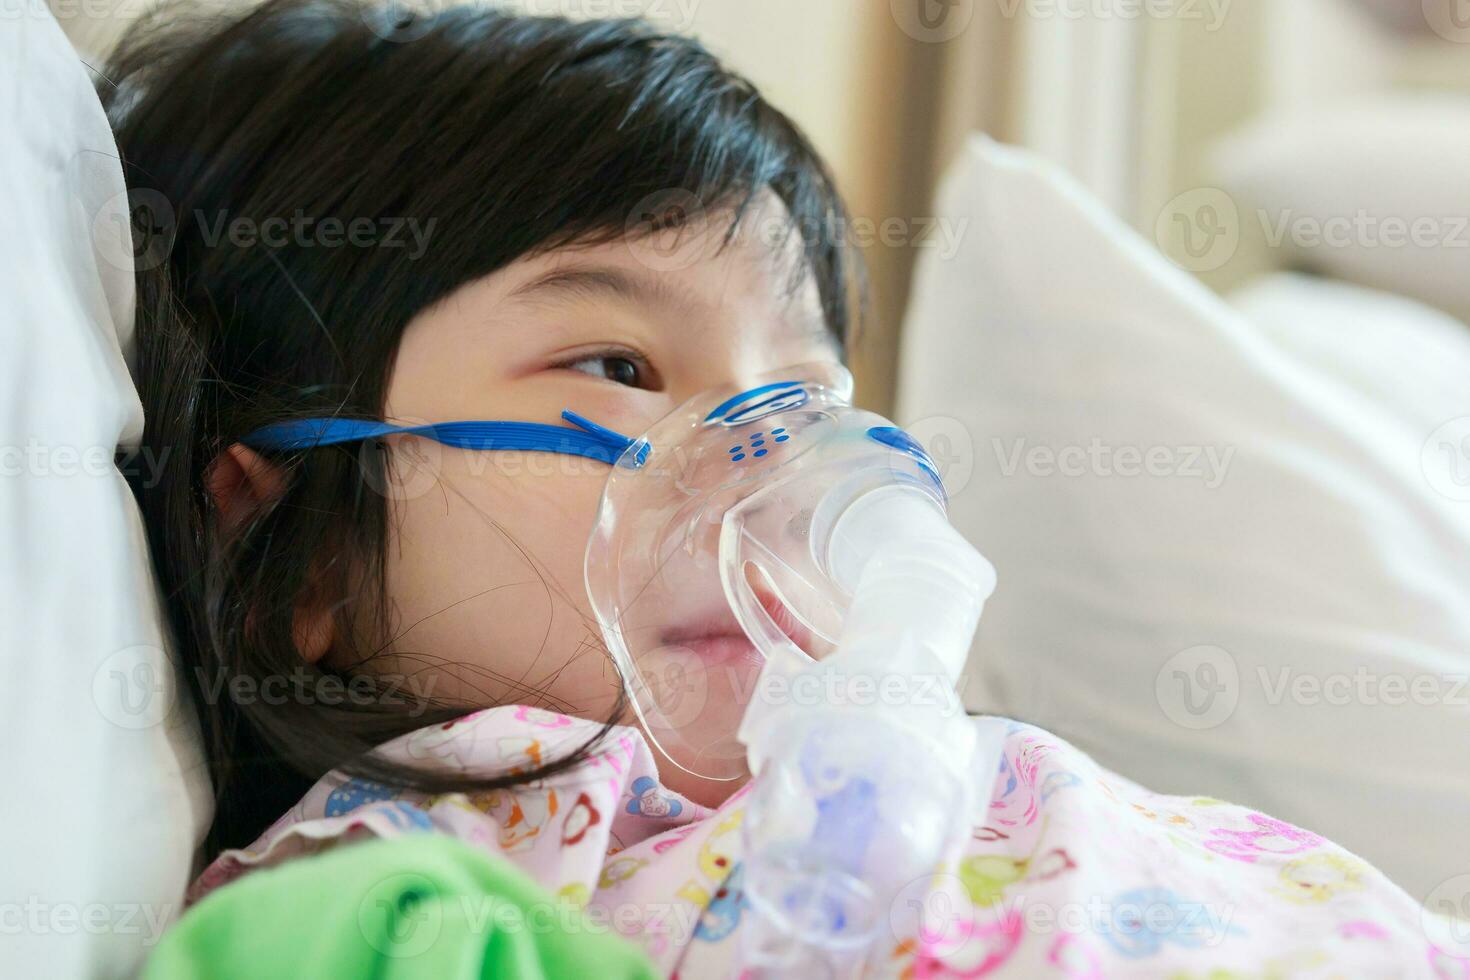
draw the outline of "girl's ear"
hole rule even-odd
[[[332,648],[335,641],[335,623],[328,606],[314,598],[314,590],[308,589],[305,597],[297,605],[293,615],[293,639],[297,649],[308,663],[318,663]]]
[[[281,470],[254,450],[235,442],[213,459],[205,471],[204,484],[212,498],[221,529],[228,534],[237,530],[265,505],[280,498],[286,489],[286,479]]]
[[[204,484],[212,499],[221,529],[227,534],[233,533],[262,508],[283,496],[287,485],[286,477],[280,468],[249,447],[236,442],[215,457],[206,470]],[[314,598],[314,590],[309,588],[293,614],[293,637],[296,647],[307,662],[316,663],[331,649],[335,638],[335,626],[329,608]]]

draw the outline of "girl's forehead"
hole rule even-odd
[[[716,326],[727,321],[759,319],[801,339],[836,343],[825,321],[815,278],[807,267],[803,239],[781,202],[772,193],[758,196],[737,222],[729,211],[696,215],[691,221],[659,228],[638,228],[616,240],[590,245],[570,245],[524,258],[505,269],[504,301],[525,305],[560,304],[598,300],[617,302],[668,316],[690,328],[704,322]]]
[[[729,323],[758,321],[795,338],[827,342],[834,340],[824,321],[816,291],[809,278],[774,272],[757,263],[742,263],[731,251],[679,270],[651,270],[639,263],[627,261],[626,249],[617,244],[555,258],[545,268],[526,269],[506,294],[506,303],[551,306],[603,301],[645,311],[697,335],[702,325],[714,329]]]

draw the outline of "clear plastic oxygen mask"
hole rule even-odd
[[[994,569],[948,524],[941,476],[921,445],[889,421],[850,405],[851,377],[838,365],[794,366],[744,389],[710,392],[694,398],[632,442],[609,476],[585,558],[588,595],[641,724],[662,755],[690,773],[719,781],[759,775],[747,807],[745,890],[755,913],[745,936],[749,966],[810,975],[842,975],[867,954],[897,890],[937,869],[988,800],[974,800],[974,785],[988,785],[1000,743],[964,715],[954,692],[985,600],[995,585]]]

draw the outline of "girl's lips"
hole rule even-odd
[[[741,628],[731,611],[724,609],[721,615],[708,618],[692,628],[668,630],[662,638],[662,645],[688,647],[704,660],[715,664],[748,659],[759,665],[763,658]],[[809,651],[810,631],[767,589],[757,586],[754,590],[758,600],[779,630],[801,649]]]
[[[737,635],[719,635],[700,637],[681,641],[674,645],[690,650],[703,663],[710,666],[730,666],[739,669],[751,668],[757,670],[764,664],[764,657],[742,632]]]

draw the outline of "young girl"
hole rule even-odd
[[[479,975],[483,969],[718,975],[729,971],[745,902],[739,887],[741,792],[661,765],[630,717],[582,586],[582,559],[608,466],[550,453],[473,452],[410,435],[288,450],[264,448],[250,434],[282,420],[331,417],[413,423],[482,419],[558,424],[565,408],[620,432],[637,435],[692,395],[793,364],[843,361],[863,289],[859,261],[829,230],[846,226],[831,177],[799,130],[695,42],[628,21],[574,23],[465,6],[417,20],[341,0],[274,0],[235,20],[164,10],[124,42],[103,83],[135,205],[141,271],[137,375],[148,422],[142,448],[169,462],[159,482],[137,485],[179,650],[203,721],[218,803],[196,905],[155,956],[155,974],[252,975],[312,963],[312,972],[419,968],[427,975]],[[896,913],[880,958],[893,975],[1254,975],[1468,972],[1470,960],[1426,925],[1416,904],[1370,867],[1311,833],[1214,800],[1157,797],[1107,772],[1044,731],[1013,725],[1000,773],[975,774],[995,799],[949,883],[916,882],[921,923]],[[549,931],[449,913],[450,899],[490,895],[530,910],[581,910]],[[435,937],[398,928],[431,905]],[[363,837],[439,843],[392,851]],[[497,960],[507,934],[530,942]]]

